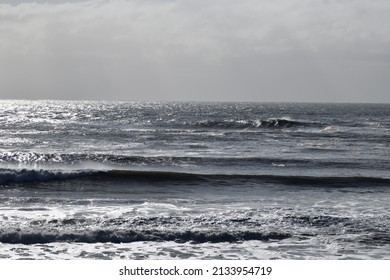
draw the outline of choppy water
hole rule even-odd
[[[43,101],[0,101],[0,258],[116,259],[121,258],[146,259],[190,258],[205,259],[338,259],[347,258],[370,259],[390,259],[390,104],[283,104],[239,103],[158,103]]]

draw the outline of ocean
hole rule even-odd
[[[390,259],[390,104],[336,104],[152,102],[52,101],[31,101],[1,100],[0,105],[0,259],[263,259]]]

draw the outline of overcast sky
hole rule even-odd
[[[390,102],[390,0],[382,0],[138,0],[97,0],[93,1],[71,0],[39,0],[35,1],[1,0],[0,5],[0,98],[29,99],[143,100],[150,101],[170,100],[185,101],[250,101],[267,102],[271,101],[320,102]]]

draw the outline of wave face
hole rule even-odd
[[[368,161],[364,162],[360,161],[344,161],[329,159],[305,158],[289,158],[267,157],[255,157],[257,156],[242,157],[238,155],[232,156],[210,156],[204,157],[196,155],[194,156],[165,156],[161,155],[157,156],[138,156],[98,153],[91,154],[85,153],[73,153],[69,154],[59,153],[14,152],[0,152],[0,164],[13,164],[9,167],[14,168],[19,164],[26,164],[22,167],[30,167],[36,164],[43,164],[41,168],[49,168],[50,165],[64,167],[75,166],[86,167],[90,163],[102,164],[101,168],[105,167],[107,168],[115,166],[120,167],[131,167],[138,166],[142,167],[155,166],[159,167],[172,166],[176,167],[189,166],[192,168],[199,166],[225,167],[236,166],[234,167],[245,165],[246,168],[253,166],[277,166],[281,167],[292,166],[298,166],[304,168],[311,168],[309,167],[321,168],[334,167],[339,168],[343,167],[364,169],[369,167],[372,162]],[[379,164],[377,168],[385,167],[389,164],[389,160],[381,161],[375,158],[375,163]],[[316,148],[320,149],[329,150],[314,145],[309,148],[315,150]]]
[[[241,259],[292,258],[340,259],[344,258],[389,259],[390,245],[389,241],[390,223],[389,211],[390,191],[390,108],[389,104],[209,103],[54,101],[1,101],[0,106],[0,244],[0,258],[126,258],[231,258]]]
[[[62,181],[80,179],[94,181],[105,181],[108,183],[117,181],[142,183],[145,182],[154,182],[157,184],[163,184],[167,182],[175,182],[184,185],[193,184],[220,185],[224,185],[229,183],[238,185],[250,183],[251,184],[275,184],[291,186],[330,187],[390,186],[390,178],[368,177],[353,176],[349,177],[330,177],[308,176],[293,176],[242,174],[207,174],[159,171],[116,170],[69,170],[65,171],[51,170],[30,170],[24,169],[20,170],[0,169],[0,184],[25,183],[34,183],[56,181]]]

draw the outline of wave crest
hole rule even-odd
[[[42,169],[38,170],[31,169],[33,170],[23,169],[19,170],[7,169],[0,169],[0,184],[15,183],[41,182],[59,180],[64,180],[79,177],[85,177],[94,173],[91,171],[67,171],[45,170]]]
[[[218,121],[214,120],[207,120],[195,123],[197,127],[198,126],[208,128],[236,129],[255,128],[259,128],[263,127],[268,128],[289,128],[294,127],[317,126],[322,126],[324,124],[305,121],[301,121],[293,120],[286,118],[271,118],[266,120],[255,119],[233,120],[235,119],[222,120]]]

